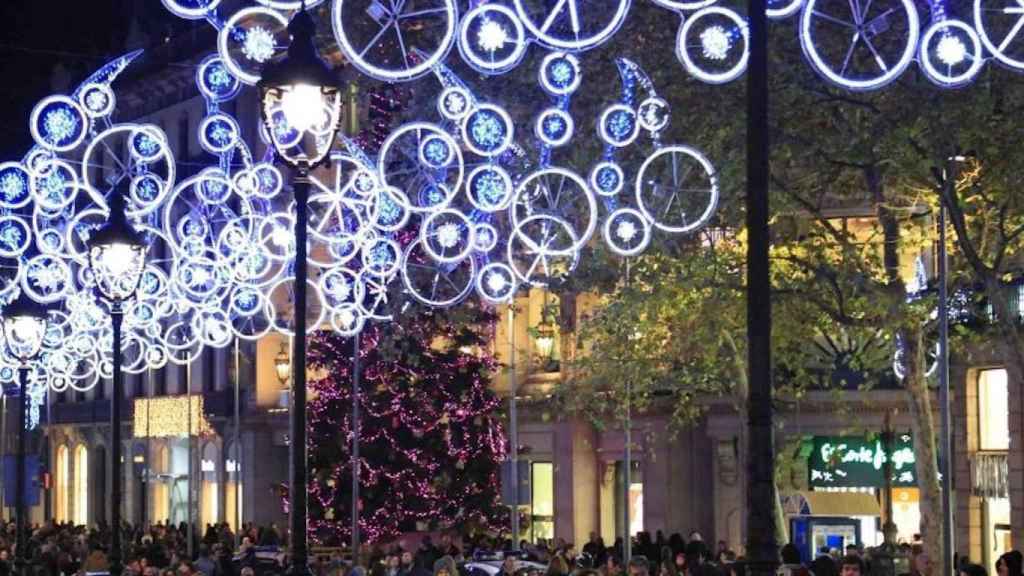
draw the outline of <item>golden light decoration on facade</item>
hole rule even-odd
[[[194,436],[210,434],[212,429],[204,413],[203,396],[170,396],[157,398],[140,398],[134,400],[134,412],[133,435],[137,438],[154,438]]]

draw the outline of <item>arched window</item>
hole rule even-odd
[[[60,445],[57,449],[56,457],[55,482],[55,498],[54,507],[55,517],[58,522],[66,522],[70,521],[69,505],[71,492],[70,459],[69,451],[66,445]]]
[[[74,461],[74,482],[72,510],[74,523],[80,525],[84,525],[88,524],[88,487],[89,467],[88,450],[84,444],[80,444],[75,450]]]

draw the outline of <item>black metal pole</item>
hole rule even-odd
[[[943,572],[945,576],[953,576],[957,571],[954,565],[953,510],[953,491],[952,442],[950,416],[949,351],[948,342],[947,252],[946,245],[946,215],[945,204],[939,203],[939,236],[938,251],[939,301],[938,305],[939,325],[939,398],[941,414],[941,467],[943,495]],[[954,157],[948,160],[944,183],[947,188],[946,193],[948,198],[954,194],[958,159]]]
[[[16,544],[15,567],[17,575],[25,575],[27,538],[26,495],[25,477],[26,473],[26,444],[28,380],[29,367],[24,365],[19,368],[20,391],[19,396],[19,423],[17,443],[16,480]]]
[[[776,541],[774,473],[774,444],[770,348],[771,326],[769,259],[769,164],[766,0],[748,0],[750,54],[747,75],[747,170],[746,223],[748,235],[747,266],[747,318],[749,379],[746,465],[747,521],[746,548],[749,563],[748,574],[773,574],[778,560],[778,545]]]
[[[352,448],[352,489],[351,540],[353,559],[353,566],[358,565],[360,541],[359,518],[360,482],[360,458],[359,454],[361,422],[359,401],[360,397],[360,336],[358,332],[353,338],[353,383],[352,406],[353,429]]]
[[[310,184],[307,169],[301,169],[294,180],[296,211],[294,236],[295,240],[294,328],[292,370],[291,451],[290,487],[289,485],[292,570],[294,576],[307,576],[307,489],[306,430],[306,342],[307,224],[308,216],[307,209]]]
[[[111,468],[110,526],[111,532],[110,565],[110,576],[120,576],[123,570],[121,547],[121,498],[122,494],[121,443],[121,401],[123,386],[121,337],[123,313],[119,303],[112,307],[111,316],[113,331],[113,362],[112,391],[110,403],[111,433]]]

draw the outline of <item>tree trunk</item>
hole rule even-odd
[[[937,455],[937,433],[931,398],[925,371],[925,359],[921,328],[911,328],[900,331],[904,344],[904,385],[908,393],[913,417],[913,442],[915,453],[917,482],[920,493],[920,526],[924,549],[936,566],[941,566],[943,555],[943,507]]]

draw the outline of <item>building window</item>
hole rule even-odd
[[[530,531],[531,539],[535,542],[540,539],[549,540],[554,538],[554,487],[553,464],[549,462],[532,462],[531,467],[531,488]]]
[[[78,525],[88,525],[88,465],[89,467],[88,450],[84,444],[78,446],[75,451],[74,466],[75,473],[73,507],[73,511],[74,523]]]
[[[1005,451],[1009,448],[1008,382],[1006,369],[983,370],[979,375],[978,386],[978,412],[979,434],[979,448],[984,451]]]
[[[70,519],[69,510],[70,488],[70,455],[67,446],[62,445],[57,448],[55,479],[55,496],[54,511],[55,517],[58,522],[68,522]]]

